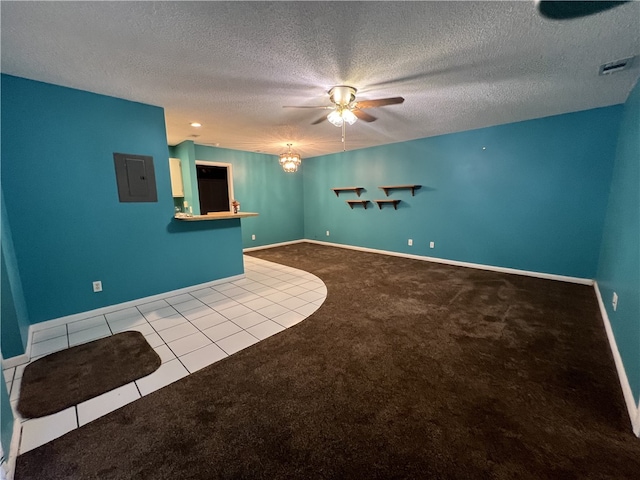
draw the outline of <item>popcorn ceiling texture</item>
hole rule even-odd
[[[367,110],[380,119],[373,123],[358,122],[347,130],[348,150],[623,103],[640,73],[637,63],[631,70],[610,76],[597,76],[601,64],[640,53],[640,2],[635,2],[589,17],[567,21],[547,21],[538,15],[532,1],[513,2],[13,2],[1,2],[2,72],[164,107],[169,145],[177,144],[197,132],[199,143],[277,154],[290,142],[305,157],[341,151],[340,131],[327,122],[310,126],[324,111],[283,109],[282,105],[329,105],[327,90],[337,84],[356,86],[360,100],[403,95],[405,104]],[[196,132],[188,123],[197,120],[204,126]]]

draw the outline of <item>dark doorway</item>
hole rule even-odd
[[[196,165],[200,207],[200,212],[203,216],[210,212],[217,212],[230,211],[229,195],[228,174],[226,167],[200,165]]]

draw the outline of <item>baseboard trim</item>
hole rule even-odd
[[[147,303],[177,295],[199,288],[204,288],[213,286],[222,283],[231,282],[245,278],[244,273],[242,274],[186,287],[170,291],[117,304],[103,307],[96,309],[66,316],[30,325],[29,330],[29,342],[26,348],[30,354],[31,339],[34,332],[90,317],[104,314],[131,307],[141,303]]]
[[[619,352],[608,314],[603,301],[597,282],[594,282],[594,287],[608,340],[618,375],[619,380],[630,419],[633,432],[636,436],[640,436],[640,405],[636,405],[623,362]]]
[[[510,268],[458,261],[433,257],[416,255],[403,253],[342,244],[307,239],[306,242],[311,243],[348,249],[371,253],[375,253],[443,264],[477,269],[532,277],[578,284],[589,285],[593,285],[593,279],[566,276],[532,271],[528,271]]]
[[[247,252],[248,252],[266,249],[278,247],[288,245],[296,244],[305,242],[308,240],[302,239],[298,239],[300,240],[289,241],[276,243],[253,247],[244,248],[242,253]]]

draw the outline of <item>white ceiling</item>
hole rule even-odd
[[[327,90],[337,84],[356,86],[359,100],[403,96],[404,104],[366,110],[379,118],[373,123],[358,122],[347,128],[347,150],[623,103],[640,74],[640,58],[632,69],[608,76],[597,75],[600,64],[640,54],[640,3],[635,2],[579,20],[551,21],[539,17],[532,1],[502,2],[33,2],[1,2],[1,70],[10,74],[160,106],[165,108],[168,143],[174,145],[197,134],[196,143],[275,154],[283,152],[288,142],[305,157],[342,151],[340,130],[327,122],[311,126],[326,110],[282,109],[283,105],[329,105]],[[194,120],[204,124],[198,131],[188,124]]]

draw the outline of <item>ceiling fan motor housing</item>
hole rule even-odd
[[[357,91],[354,87],[346,86],[335,86],[328,92],[330,96],[330,100],[335,104],[341,106],[346,106],[355,100],[355,95]]]

